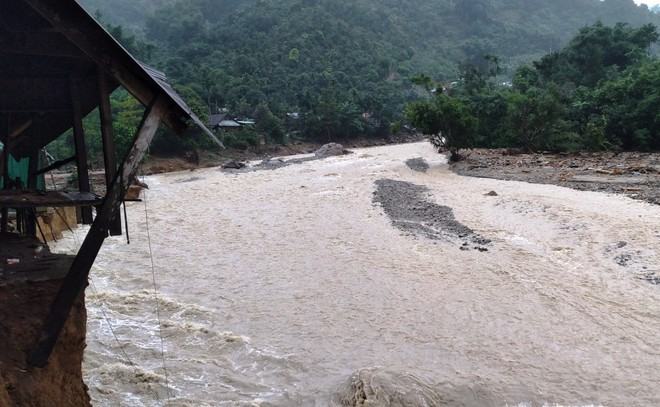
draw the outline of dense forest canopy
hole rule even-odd
[[[564,48],[516,70],[512,86],[505,86],[491,78],[497,71],[497,59],[490,59],[496,68],[488,71],[471,70],[457,86],[408,105],[405,112],[409,120],[432,138],[438,146],[449,148],[454,158],[460,158],[459,149],[469,147],[508,147],[515,146],[530,150],[654,150],[660,149],[660,60],[649,55],[650,46],[659,40],[657,28],[650,24],[636,29],[624,24],[609,26],[598,23],[582,29]]]
[[[257,114],[270,119],[266,134],[271,142],[282,142],[282,125],[287,113],[300,113],[300,119],[295,128],[300,137],[322,141],[361,136],[386,135],[392,124],[401,119],[404,105],[424,95],[423,89],[411,83],[411,78],[422,72],[442,84],[459,80],[465,66],[486,67],[485,54],[499,57],[499,79],[508,82],[520,65],[559,49],[582,27],[600,21],[607,25],[624,22],[636,27],[649,23],[660,24],[660,16],[630,0],[352,0],[81,0],[91,13],[97,12],[115,35],[140,58],[166,72],[179,90],[190,100],[200,115],[205,116],[227,107],[235,116],[253,117]],[[118,102],[131,109],[125,116],[134,117],[133,108],[123,94]]]

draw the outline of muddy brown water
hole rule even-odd
[[[89,329],[84,371],[95,406],[216,406],[220,405],[325,406],[358,400],[368,392],[377,405],[391,405],[536,406],[555,402],[563,405],[660,406],[660,288],[643,277],[659,271],[660,208],[628,198],[551,186],[462,177],[448,171],[445,160],[424,143],[355,150],[355,154],[293,165],[277,170],[233,174],[211,169],[147,177],[149,222],[159,292],[169,390],[162,365],[143,203],[128,204],[132,245],[117,237],[108,240],[93,270],[93,285],[88,289]],[[427,198],[453,210],[454,219],[492,242],[486,252],[460,250],[460,241],[430,239],[398,230],[372,196],[380,179],[402,181],[427,188]],[[421,157],[431,166],[425,174],[407,168],[405,160]],[[58,250],[74,250],[83,232],[58,243]],[[483,196],[493,190],[499,196]]]

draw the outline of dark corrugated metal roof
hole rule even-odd
[[[186,103],[183,99],[172,87],[167,81],[167,77],[165,73],[155,69],[139,61],[138,61],[140,65],[150,77],[154,79],[165,93],[185,112],[195,125],[199,128],[218,144],[219,146],[224,147],[222,143],[204,124]]]
[[[209,126],[213,128],[214,127],[224,120],[225,120],[228,115],[225,113],[217,113],[219,114],[214,114],[210,116],[209,115],[208,126]]]

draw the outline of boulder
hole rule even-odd
[[[246,167],[246,165],[245,163],[232,160],[222,165],[222,168],[225,169],[241,169]]]
[[[331,405],[338,407],[396,407],[419,406],[439,406],[447,404],[445,400],[432,385],[413,375],[409,374],[393,372],[375,368],[359,370],[343,385],[333,399]]]
[[[335,143],[330,143],[324,145],[314,152],[314,153],[317,158],[323,158],[327,157],[344,155],[349,153],[341,144]]]

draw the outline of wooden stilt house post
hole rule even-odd
[[[99,110],[104,160],[106,188],[110,188],[110,186],[117,173],[116,149],[114,139],[112,121],[112,115],[110,99],[110,91],[108,79],[102,69],[98,69]],[[122,235],[121,211],[117,210],[111,216],[109,232],[111,236],[115,236]]]
[[[10,144],[11,140],[9,136],[10,131],[9,128],[10,118],[8,114],[6,122],[2,122],[4,128],[3,129],[5,133],[5,140],[0,159],[1,171],[2,173],[3,189],[8,191],[10,182],[9,170]],[[9,213],[8,208],[0,208],[0,233],[8,233],[8,221]]]
[[[83,117],[81,105],[81,96],[79,80],[73,77],[70,84],[71,94],[71,102],[73,118],[73,136],[74,140],[77,169],[77,181],[80,192],[88,193],[92,191],[89,178],[89,171],[87,153],[83,123]],[[81,207],[82,223],[87,225],[91,224],[93,220],[91,207]]]
[[[79,296],[87,286],[89,272],[106,237],[114,214],[118,212],[121,204],[121,199],[126,190],[137,174],[137,169],[149,146],[158,128],[164,110],[164,106],[161,100],[157,99],[147,110],[132,145],[120,171],[111,182],[104,200],[86,238],[81,246],[80,253],[75,259],[51,308],[50,313],[43,328],[37,347],[29,357],[28,362],[31,366],[44,367],[53,349],[70,311]]]

